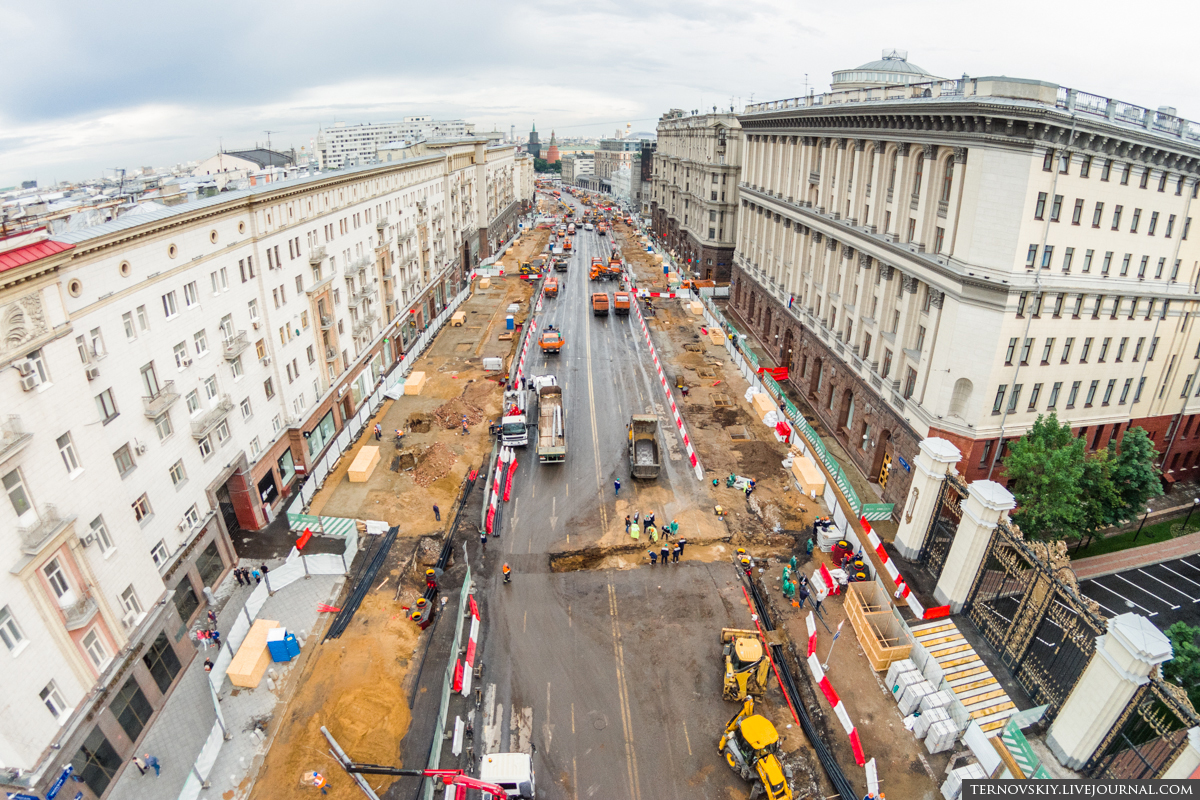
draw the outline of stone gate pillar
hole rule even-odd
[[[1005,488],[996,482],[985,480],[968,484],[968,497],[962,504],[962,516],[934,593],[937,603],[950,605],[952,613],[960,612],[984,560],[988,545],[1000,518],[1015,506],[1015,499]]]
[[[961,453],[956,446],[947,440],[939,438],[928,438],[920,442],[909,492],[894,542],[897,551],[904,559],[915,560],[921,550],[945,477],[961,457]]]
[[[1107,633],[1097,637],[1095,654],[1054,720],[1046,737],[1046,744],[1064,766],[1077,770],[1084,766],[1103,741],[1156,666],[1172,658],[1172,648],[1168,638],[1145,617],[1137,614],[1125,613],[1109,620]]]

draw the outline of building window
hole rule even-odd
[[[73,475],[82,469],[77,456],[70,433],[68,432],[57,438],[56,442],[62,459],[69,475]]]
[[[1093,341],[1093,337],[1086,337],[1083,344],[1081,352],[1080,363],[1087,363],[1091,347]]]
[[[994,401],[993,410],[992,414],[999,414],[1003,406],[1003,402],[1007,389],[1007,385],[999,385]]]
[[[1021,365],[1027,365],[1028,363],[1029,356],[1034,340],[1033,338],[1025,338],[1021,348],[1020,361]]]
[[[1044,154],[1043,170],[1049,172],[1053,170],[1054,150],[1049,150]]]
[[[1139,359],[1143,346],[1145,342],[1145,337],[1139,337],[1136,343],[1134,352],[1132,357],[1132,361],[1137,362]]]
[[[1037,244],[1030,244],[1028,250],[1027,254],[1026,267],[1030,269],[1034,268],[1036,264],[1037,253],[1039,248]]]
[[[1125,353],[1128,341],[1128,337],[1122,337],[1119,342],[1118,349],[1115,360],[1117,362],[1121,362]]]
[[[1121,185],[1127,185],[1131,174],[1131,165],[1128,163],[1124,163],[1122,167]]]
[[[1173,214],[1169,215],[1164,235],[1165,238],[1171,238],[1175,221],[1177,216]]]
[[[1045,208],[1048,197],[1048,193],[1039,191],[1035,208],[1035,219],[1040,220],[1044,217]]]
[[[181,669],[181,664],[178,657],[171,646],[165,633],[160,633],[155,641],[148,648],[142,660],[161,693],[166,693],[174,679]],[[185,625],[187,621],[187,616],[183,617]]]
[[[886,378],[889,376],[892,363],[892,351],[885,348],[884,359],[883,357],[881,377]]]
[[[190,308],[199,304],[198,288],[196,282],[192,281],[184,286],[184,293],[185,307]]]
[[[0,639],[10,652],[15,652],[25,639],[23,633],[12,614],[9,606],[0,607]]]
[[[1081,386],[1081,381],[1074,381],[1070,390],[1066,405],[1068,409],[1074,408],[1079,390]]]
[[[1153,337],[1148,351],[1146,361],[1153,361],[1154,357],[1160,337]]]
[[[1016,317],[1023,317],[1028,297],[1028,292],[1021,292],[1018,299],[1018,303],[1016,313]]]
[[[114,460],[120,476],[124,479],[136,466],[133,460],[131,451],[127,442],[113,453]]]
[[[1106,251],[1102,264],[1101,276],[1106,276],[1109,274],[1112,260],[1114,254],[1113,251]]]
[[[1062,382],[1054,382],[1048,398],[1047,410],[1053,410],[1056,406],[1060,391],[1062,386]]]
[[[5,474],[2,480],[3,485],[17,516],[21,517],[32,510],[32,506],[27,494],[20,471],[18,469]]]
[[[159,417],[155,418],[154,424],[158,437],[161,441],[171,437],[173,430],[169,412]]]
[[[1110,379],[1107,384],[1103,398],[1102,405],[1106,406],[1110,404],[1111,397],[1115,387],[1116,379]]]
[[[193,529],[199,524],[200,516],[198,508],[196,504],[194,504],[185,511],[183,521],[188,530]]]
[[[107,553],[114,549],[114,545],[101,515],[92,520],[89,527],[99,546],[102,553]]]
[[[142,522],[148,519],[152,514],[152,509],[147,496],[144,492],[132,505],[136,521]]]
[[[1119,230],[1119,226],[1123,208],[1124,207],[1118,204],[1115,208],[1113,213],[1111,229],[1114,230]]]
[[[1086,274],[1090,272],[1091,265],[1094,253],[1093,249],[1086,249],[1085,255],[1081,271]]]
[[[181,370],[190,365],[191,360],[188,354],[188,350],[185,342],[180,342],[173,346],[173,354],[177,368]]]
[[[1101,223],[1101,219],[1104,206],[1104,202],[1096,202],[1092,222],[1092,228],[1099,228]]]
[[[201,409],[199,394],[197,390],[193,389],[186,396],[185,400],[186,406],[190,415],[195,416]]]
[[[1162,256],[1157,263],[1155,275],[1155,279],[1161,279],[1163,272],[1165,268],[1165,264],[1166,258]]]
[[[1090,169],[1092,162],[1092,156],[1084,156],[1081,160],[1080,171],[1079,176],[1082,178],[1088,178],[1090,174]]]
[[[109,708],[131,741],[136,740],[153,714],[153,709],[137,683],[135,678],[131,676],[117,693]]]
[[[1073,246],[1065,248],[1062,269],[1062,273],[1069,273],[1073,259],[1074,250]]]
[[[213,452],[213,448],[210,436],[205,436],[196,443],[203,459],[209,458]]]
[[[1148,227],[1147,235],[1151,236],[1155,235],[1155,231],[1157,226],[1157,222],[1159,217],[1159,212],[1155,211],[1151,215],[1150,221]]]
[[[903,394],[904,398],[907,399],[911,398],[914,391],[917,379],[917,375],[916,370],[910,367],[907,371]]]
[[[1060,221],[1061,210],[1063,199],[1063,195],[1055,195],[1052,205],[1051,212],[1051,221],[1056,222]]]
[[[68,708],[55,682],[52,679],[39,693],[39,697],[55,719],[60,719]]]
[[[206,331],[202,329],[194,334],[194,345],[197,356],[202,356],[208,353],[209,349],[207,343]]]
[[[243,420],[251,419],[252,415],[252,408],[250,398],[246,398],[240,403],[240,407]]]
[[[122,316],[122,322],[125,334],[128,340],[132,341],[137,338],[137,335],[133,320],[132,312],[125,312]]]
[[[1014,384],[1012,393],[1009,397],[1008,405],[1006,410],[1009,414],[1015,412],[1023,386],[1022,384]]]
[[[1043,365],[1048,364],[1052,353],[1053,346],[1055,342],[1055,338],[1048,338],[1044,345],[1041,362]]]
[[[264,381],[264,389],[267,399],[271,399],[274,397],[275,393],[273,386],[273,381],[270,377]]]
[[[168,470],[174,486],[178,487],[187,480],[186,471],[182,460],[177,460]]]
[[[1132,218],[1130,232],[1132,233],[1136,233],[1139,225],[1142,209],[1138,208],[1135,208]]]
[[[109,659],[107,648],[99,634],[99,628],[93,628],[88,634],[84,636],[81,642],[85,651],[97,670],[101,671]]]
[[[1111,340],[1111,337],[1105,337],[1102,341],[1098,357],[1098,363],[1104,363],[1106,358]]]
[[[178,314],[178,309],[176,295],[173,290],[162,296],[162,301],[165,317],[169,320]]]
[[[1065,339],[1061,357],[1061,363],[1068,363],[1071,353],[1073,347],[1074,337],[1069,337]]]
[[[1126,253],[1123,259],[1120,274],[1121,277],[1125,277],[1128,273],[1129,268],[1132,256],[1132,253]]]
[[[196,565],[204,586],[213,587],[217,579],[224,570],[224,563],[219,552],[216,541],[212,541],[208,546],[197,558]]]
[[[121,593],[121,600],[122,606],[126,613],[131,613],[135,615],[142,613],[142,608],[138,599],[132,583],[128,588]]]
[[[1119,405],[1124,405],[1127,401],[1130,390],[1132,386],[1132,378],[1128,378],[1124,383],[1119,400]]]
[[[1093,403],[1099,384],[1099,380],[1093,380],[1089,386],[1085,401],[1085,407],[1091,407]]]
[[[1146,381],[1146,377],[1140,377],[1138,385],[1135,394],[1133,402],[1136,405],[1139,401]]]
[[[122,767],[122,760],[111,745],[100,728],[96,726],[89,734],[71,761],[74,771],[97,797],[102,796],[112,781],[116,773]]]
[[[165,544],[165,540],[160,540],[151,550],[152,561],[157,566],[161,568],[167,561],[169,554]],[[187,618],[185,615],[185,622]]]
[[[1039,398],[1041,389],[1043,384],[1042,383],[1038,383],[1033,386],[1031,393],[1027,410],[1031,411],[1036,410],[1037,402]]]

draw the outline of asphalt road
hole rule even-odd
[[[1191,625],[1200,625],[1200,554],[1083,581],[1079,585],[1080,591],[1098,603],[1106,616],[1111,617],[1128,612],[1143,614],[1164,631],[1174,622],[1183,621]]]
[[[548,552],[596,543],[606,530],[623,532],[623,515],[632,509],[654,510],[661,520],[700,501],[700,490],[668,413],[636,316],[592,316],[588,267],[592,255],[607,255],[611,239],[581,230],[574,239],[576,249],[557,298],[546,300],[538,325],[553,324],[561,330],[567,343],[559,355],[533,354],[530,374],[555,373],[565,393],[568,456],[565,463],[540,465],[533,445],[517,450],[518,468],[499,539],[490,542],[477,578],[484,622],[482,635],[484,708],[475,735],[479,752],[507,751],[511,733],[530,719],[540,797],[646,800],[730,796],[730,789],[749,790],[723,763],[715,750],[720,731],[737,709],[720,698],[719,628],[752,626],[732,565],[693,562],[621,571],[549,572]],[[664,470],[656,481],[635,483],[629,474],[625,429],[630,413],[659,413]],[[512,585],[502,585],[499,567],[502,560],[513,565]],[[479,563],[479,544],[471,544],[472,567]],[[616,283],[597,283],[595,289],[613,292]],[[621,498],[614,498],[614,479],[622,481]]]

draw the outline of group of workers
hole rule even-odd
[[[632,539],[638,540],[644,531],[652,543],[657,543],[660,532],[665,539],[676,534],[678,530],[678,522],[674,520],[662,526],[661,530],[655,526],[656,515],[651,511],[643,516],[637,511],[631,516],[626,514],[625,521],[625,529]]]

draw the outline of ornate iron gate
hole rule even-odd
[[[1035,703],[1048,705],[1046,719],[1054,718],[1094,655],[1096,637],[1104,633],[1107,627],[1095,604],[1078,594],[1063,543],[1027,543],[1016,526],[1002,519],[989,543],[982,568],[976,578],[965,608],[968,617],[997,653]]]
[[[1100,779],[1150,779],[1160,777],[1185,747],[1189,728],[1200,725],[1200,721],[1183,691],[1157,676],[1152,676],[1150,682],[1143,686],[1083,769],[1089,777]]]
[[[917,560],[935,580],[939,578],[950,550],[962,513],[962,505],[967,495],[967,487],[962,478],[955,474],[948,474],[942,483],[937,501]]]

